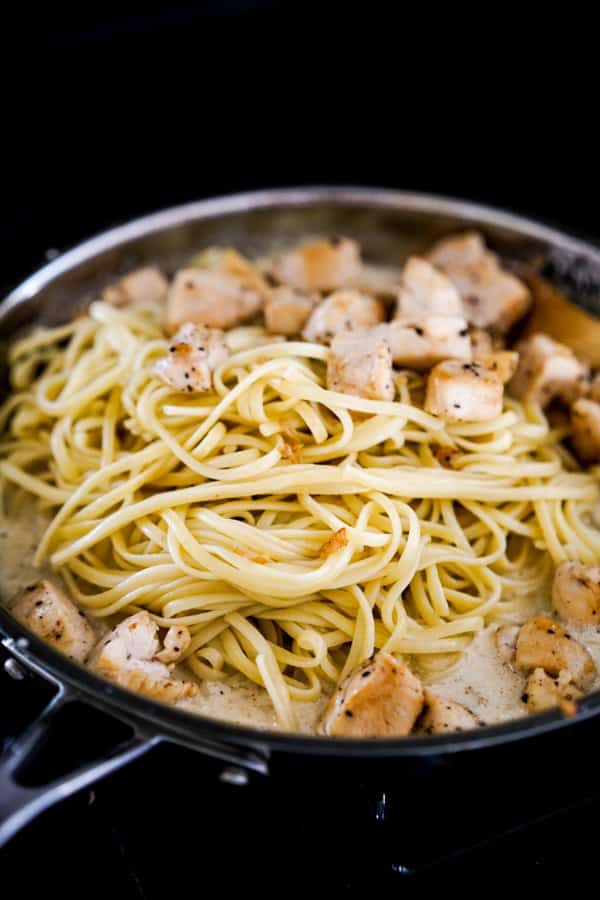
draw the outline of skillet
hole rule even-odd
[[[210,756],[223,762],[222,779],[231,784],[246,785],[249,775],[289,778],[300,769],[320,783],[352,777],[384,785],[390,779],[413,779],[417,786],[434,774],[472,771],[474,759],[508,770],[524,761],[529,753],[549,753],[551,746],[566,748],[565,735],[597,726],[600,692],[587,696],[570,719],[555,711],[473,731],[439,736],[357,741],[268,732],[198,716],[158,703],[110,684],[67,658],[22,628],[0,607],[0,633],[6,654],[5,671],[18,681],[26,671],[49,682],[55,692],[49,704],[24,732],[8,742],[0,759],[0,846],[44,809],[163,745]],[[159,212],[105,232],[57,258],[19,285],[0,306],[0,361],[4,356],[7,342],[17,330],[34,322],[54,324],[68,319],[83,303],[122,273],[152,261],[171,274],[192,253],[210,244],[232,244],[248,255],[267,253],[312,234],[342,234],[360,241],[366,260],[384,264],[396,263],[410,253],[424,252],[437,238],[465,228],[478,228],[503,259],[518,271],[537,271],[587,309],[600,314],[600,251],[592,245],[526,219],[483,206],[432,196],[376,189],[316,187],[262,191],[197,202]],[[101,745],[85,763],[48,781],[31,783],[23,774],[43,752],[48,733],[63,709],[82,704],[127,725],[127,735],[108,749]]]

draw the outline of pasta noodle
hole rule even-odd
[[[37,551],[36,564],[47,562],[61,573],[75,602],[93,618],[122,617],[144,608],[165,628],[177,621],[193,632],[185,663],[200,679],[223,680],[236,671],[267,690],[282,726],[294,728],[294,701],[311,701],[381,647],[416,663],[455,658],[491,619],[512,616],[525,597],[547,591],[552,566],[565,559],[595,560],[600,538],[590,519],[599,484],[593,472],[582,472],[560,443],[564,434],[550,426],[541,409],[506,398],[502,415],[490,423],[448,425],[422,410],[423,380],[409,371],[395,374],[398,402],[376,401],[326,390],[324,372],[329,349],[319,344],[275,339],[258,327],[235,328],[226,335],[231,354],[214,375],[214,393],[193,396],[172,391],[152,374],[152,366],[168,347],[161,328],[148,312],[118,309],[96,301],[87,314],[60,328],[39,330],[12,345],[9,356],[13,393],[0,412],[3,485],[22,488],[53,516]],[[451,470],[442,466],[435,455],[439,446],[457,450]]]

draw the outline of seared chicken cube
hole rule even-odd
[[[473,361],[482,364],[487,370],[496,374],[504,384],[508,382],[514,374],[518,365],[519,357],[517,352],[504,350],[489,353],[481,354],[474,358]]]
[[[289,287],[282,286],[271,291],[264,307],[265,324],[268,331],[275,334],[280,334],[292,337],[300,334],[307,322],[317,302],[314,298],[305,295]]]
[[[462,299],[466,318],[477,328],[490,329],[504,334],[525,315],[531,304],[530,292],[524,283],[500,266],[496,255],[487,249],[481,236],[473,231],[465,234],[445,239],[436,244],[428,256],[429,260],[449,277],[458,290]]]
[[[543,407],[558,397],[567,403],[573,402],[586,388],[587,367],[580,362],[569,348],[544,334],[538,333],[520,342],[515,348],[519,353],[519,364],[507,390],[520,401],[538,403]]]
[[[298,247],[276,258],[272,267],[272,273],[279,282],[309,293],[315,291],[332,291],[354,286],[361,272],[360,248],[356,242],[345,238],[312,242]]]
[[[480,356],[484,356],[494,351],[494,343],[492,337],[489,332],[481,329],[472,329],[470,332],[470,339],[471,343],[472,357],[476,358]]]
[[[254,291],[265,297],[268,292],[268,287],[263,274],[257,267],[233,248],[212,247],[205,250],[192,260],[192,266],[232,278],[241,286],[249,290]]]
[[[395,318],[417,322],[427,316],[463,316],[463,305],[457,289],[449,279],[426,260],[416,256],[408,259],[402,272],[400,287],[398,294]]]
[[[595,463],[600,461],[600,403],[580,397],[571,407],[571,424],[573,448],[579,460],[584,463]]]
[[[168,283],[160,271],[155,267],[145,267],[134,271],[123,277],[116,283],[105,288],[102,293],[102,299],[113,306],[120,307],[146,308],[161,304],[167,299]]]
[[[458,316],[428,316],[417,323],[413,323],[397,320],[383,324],[371,330],[372,334],[382,337],[389,343],[394,363],[404,367],[423,371],[443,360],[453,358],[464,360],[471,360],[471,350],[466,321]]]
[[[420,682],[406,665],[387,653],[379,652],[361,667],[349,675],[341,684],[329,703],[319,727],[320,733],[332,736],[349,737],[389,737],[405,735],[409,733],[422,710],[424,697]]]
[[[577,562],[565,562],[558,567],[554,576],[552,591],[552,601],[553,607],[561,619],[569,623],[582,626],[591,625],[600,625],[600,567],[587,565]]]
[[[190,645],[191,641],[191,636],[189,630],[186,626],[181,625],[177,626],[171,626],[167,631],[163,641],[163,649],[156,654],[156,658],[162,662],[168,664],[173,664],[177,662]]]
[[[372,297],[349,289],[333,293],[315,307],[302,333],[304,339],[311,342],[330,343],[334,336],[342,332],[367,329],[384,320],[384,308],[382,302]]]
[[[170,387],[177,391],[196,392],[210,391],[212,384],[212,372],[229,356],[225,343],[224,334],[221,330],[193,324],[188,322],[183,325],[171,339],[166,356],[159,359],[154,366],[154,373]]]
[[[522,626],[517,640],[515,660],[518,668],[525,670],[532,670],[536,668],[544,668],[550,675],[557,676],[563,670],[567,670],[576,686],[583,690],[589,687],[595,676],[596,670],[592,658],[586,648],[571,637],[563,627],[552,618],[540,615],[530,619]]]
[[[10,602],[9,610],[16,620],[29,629],[40,638],[46,641],[71,658],[80,662],[85,660],[95,643],[96,636],[84,613],[79,610],[65,592],[48,580],[42,579],[27,587]]]
[[[167,305],[167,319],[169,330],[174,331],[185,322],[191,322],[217,328],[227,329],[254,317],[263,308],[263,293],[253,288],[249,288],[232,275],[195,268],[185,268],[177,272],[169,290]]]
[[[332,341],[327,371],[327,387],[331,390],[377,400],[393,400],[395,391],[392,375],[392,359],[389,346],[385,340],[376,336],[367,335],[340,334]]]
[[[532,713],[545,711],[556,707],[565,701],[575,701],[581,697],[582,693],[573,682],[568,671],[563,670],[553,677],[542,668],[536,668],[528,678],[522,699],[527,705],[528,712]]]
[[[147,612],[140,612],[124,620],[97,645],[92,654],[88,664],[95,671],[123,687],[161,701],[174,702],[185,697],[195,696],[198,687],[194,684],[173,678],[169,667],[164,661],[160,661],[159,656],[165,650],[173,652],[173,647],[165,647],[161,652],[157,624]]]
[[[426,735],[441,734],[451,732],[457,732],[474,729],[482,723],[464,706],[456,702],[437,695],[429,690],[425,690],[424,695],[425,704],[423,712],[417,724],[416,733]]]
[[[457,360],[447,360],[434,367],[428,375],[425,402],[425,410],[450,422],[483,422],[497,418],[502,413],[504,387],[502,380],[497,372],[478,362],[462,363]]]

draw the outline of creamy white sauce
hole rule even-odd
[[[521,700],[526,680],[525,676],[504,664],[496,650],[494,634],[497,625],[490,625],[474,639],[458,663],[449,671],[428,679],[431,688],[442,695],[463,704],[485,723],[501,722],[527,715],[526,706]],[[0,516],[0,599],[5,602],[34,580],[51,574],[48,569],[35,569],[32,560],[49,518],[36,511],[34,503],[27,501],[8,517]],[[225,682],[202,682],[197,697],[180,701],[179,706],[191,712],[258,728],[275,730],[279,728],[271,702],[266,691],[237,674]],[[313,733],[328,701],[331,691],[324,691],[319,700],[309,703],[293,702],[299,732]],[[568,632],[587,646],[600,673],[600,629],[595,627],[579,628],[571,626]],[[537,612],[550,612],[549,600],[545,607],[532,608],[530,604],[524,605],[522,620]],[[600,675],[597,676],[591,690],[600,690]],[[101,634],[103,623],[97,621],[95,625]],[[180,674],[189,679],[191,674],[186,670]]]

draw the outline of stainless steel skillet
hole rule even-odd
[[[249,772],[284,777],[300,765],[316,777],[337,778],[350,771],[370,780],[397,777],[399,772],[419,778],[450,769],[457,771],[476,757],[492,761],[524,758],[524,746],[550,748],[552,740],[563,741],[564,733],[588,725],[600,712],[600,694],[590,695],[581,703],[576,717],[566,720],[557,711],[474,732],[438,737],[356,742],[265,732],[192,715],[151,701],[113,686],[74,664],[25,631],[0,608],[0,630],[7,655],[5,670],[16,679],[26,670],[53,683],[56,696],[27,730],[9,743],[0,761],[0,845],[45,808],[162,744],[175,745],[223,760],[223,778],[243,785]],[[409,253],[424,251],[437,237],[471,226],[481,230],[494,248],[510,263],[542,272],[584,306],[600,313],[600,252],[594,246],[525,219],[485,207],[437,197],[375,189],[317,187],[256,192],[193,203],[147,216],[91,239],[51,262],[17,287],[0,307],[0,339],[3,349],[15,330],[36,321],[54,323],[66,320],[86,300],[121,273],[151,261],[171,272],[196,250],[210,244],[232,244],[250,254],[261,254],[310,234],[343,234],[358,239],[368,260],[385,264],[398,263]],[[77,769],[44,784],[29,784],[21,774],[41,752],[45,735],[60,709],[80,701],[129,725],[129,737]],[[11,694],[18,696],[17,680]]]

